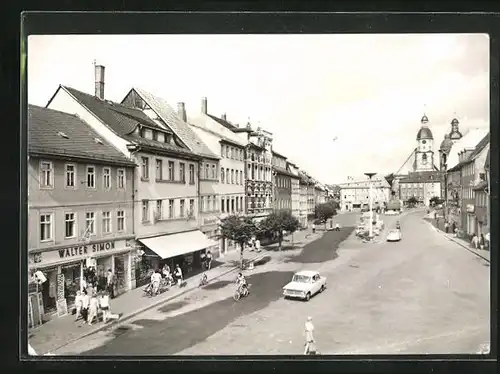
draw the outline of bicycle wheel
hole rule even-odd
[[[233,294],[233,298],[235,301],[239,301],[239,300],[241,296],[240,292],[238,291],[237,291]]]

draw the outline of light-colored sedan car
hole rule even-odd
[[[392,242],[399,241],[402,239],[401,231],[398,229],[392,229],[394,230],[390,230],[388,234],[386,239],[388,242]]]
[[[283,294],[285,298],[298,298],[307,301],[313,296],[317,293],[322,292],[326,289],[326,278],[321,276],[318,271],[301,271],[294,274],[292,281],[283,287]]]

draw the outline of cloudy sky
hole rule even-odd
[[[28,42],[28,99],[31,104],[45,106],[60,83],[90,93],[94,92],[93,60],[106,66],[105,97],[120,102],[132,86],[140,87],[164,98],[175,107],[177,102],[184,101],[188,112],[200,112],[200,97],[208,97],[208,111],[217,116],[226,113],[229,121],[244,124],[249,120],[274,133],[274,148],[324,183],[336,183],[368,171],[387,173],[397,170],[415,146],[415,139],[424,111],[429,118],[436,153],[454,115],[459,119],[461,130],[489,126],[489,38],[483,34],[402,35],[258,35],[56,36],[30,36]]]

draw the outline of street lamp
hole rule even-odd
[[[445,224],[447,221],[447,204],[448,200],[447,193],[447,155],[445,151],[441,152],[443,162],[444,184],[444,198],[443,205],[444,203],[443,210],[443,217]]]
[[[373,207],[372,188],[372,177],[377,173],[364,173],[369,179],[369,201],[370,217],[369,236],[370,241],[373,237],[373,210],[372,212]]]

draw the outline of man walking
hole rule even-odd
[[[114,275],[111,269],[108,269],[107,278],[106,290],[108,291],[109,295],[109,296],[112,300],[114,297]]]
[[[305,325],[305,330],[306,340],[304,354],[307,355],[315,355],[316,353],[316,349],[314,337],[313,333],[314,331],[314,326],[312,322],[312,317],[308,317],[306,322]]]

